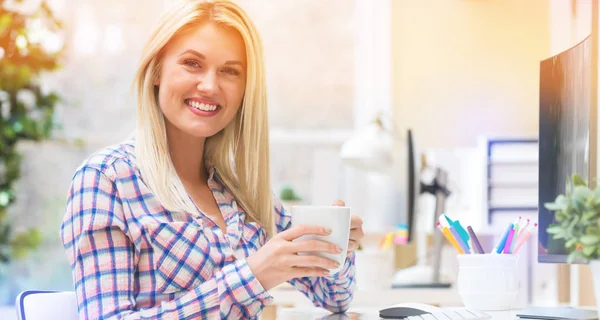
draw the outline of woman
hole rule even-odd
[[[347,311],[354,289],[354,251],[362,237],[362,220],[353,216],[348,257],[341,272],[331,275],[327,270],[335,267],[333,260],[297,254],[306,251],[339,252],[334,244],[316,241],[291,241],[305,234],[325,235],[329,231],[319,226],[290,226],[290,216],[272,196],[269,175],[268,124],[262,46],[254,26],[242,9],[232,2],[187,0],[179,3],[166,13],[146,46],[135,80],[138,97],[138,118],[135,138],[95,153],[78,168],[73,178],[61,232],[61,237],[72,267],[81,319],[136,319],[255,318],[271,299],[268,290],[288,280],[317,305],[335,312]]]

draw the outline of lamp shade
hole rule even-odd
[[[343,162],[353,167],[363,170],[373,172],[387,172],[393,166],[393,138],[390,132],[388,132],[377,122],[373,122],[360,131],[343,144],[340,153]]]

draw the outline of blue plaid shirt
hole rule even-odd
[[[267,241],[265,230],[256,223],[245,221],[246,214],[221,182],[214,168],[210,170],[208,183],[227,225],[225,234],[209,219],[202,215],[195,216],[182,212],[170,212],[163,208],[145,184],[136,165],[133,139],[121,144],[103,149],[90,156],[76,171],[72,180],[60,235],[71,265],[81,319],[139,319],[256,318],[264,306],[272,302],[272,297],[259,283],[244,259],[259,249]],[[307,296],[315,305],[336,312],[343,312],[349,307],[355,286],[354,254],[348,258],[342,271],[332,276],[293,279],[289,282]],[[279,233],[290,227],[291,219],[278,200],[275,209],[277,229]]]

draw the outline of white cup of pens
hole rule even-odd
[[[537,223],[533,224],[528,220],[522,222],[520,217],[511,223],[494,248],[488,252],[483,248],[471,226],[464,228],[458,220],[454,221],[445,215],[441,215],[437,225],[448,241],[459,253],[457,257],[459,267],[457,282],[458,292],[466,308],[488,311],[509,310],[513,308],[515,300],[518,294],[519,283],[518,278],[518,258],[516,254],[530,236],[533,229],[537,227]]]

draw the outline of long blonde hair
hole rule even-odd
[[[214,165],[220,179],[232,194],[238,203],[246,212],[250,220],[260,224],[270,237],[275,232],[274,211],[270,179],[269,154],[269,139],[266,89],[262,43],[254,25],[245,12],[234,2],[227,0],[184,0],[179,2],[164,14],[144,50],[134,81],[134,86],[137,93],[138,111],[135,153],[144,181],[165,208],[171,211],[196,212],[196,207],[188,195],[183,184],[177,175],[169,153],[165,121],[157,101],[157,92],[154,85],[161,72],[161,53],[179,33],[198,24],[209,21],[237,30],[244,40],[247,60],[246,85],[242,106],[232,121],[222,131],[206,139],[204,153],[204,162]]]

